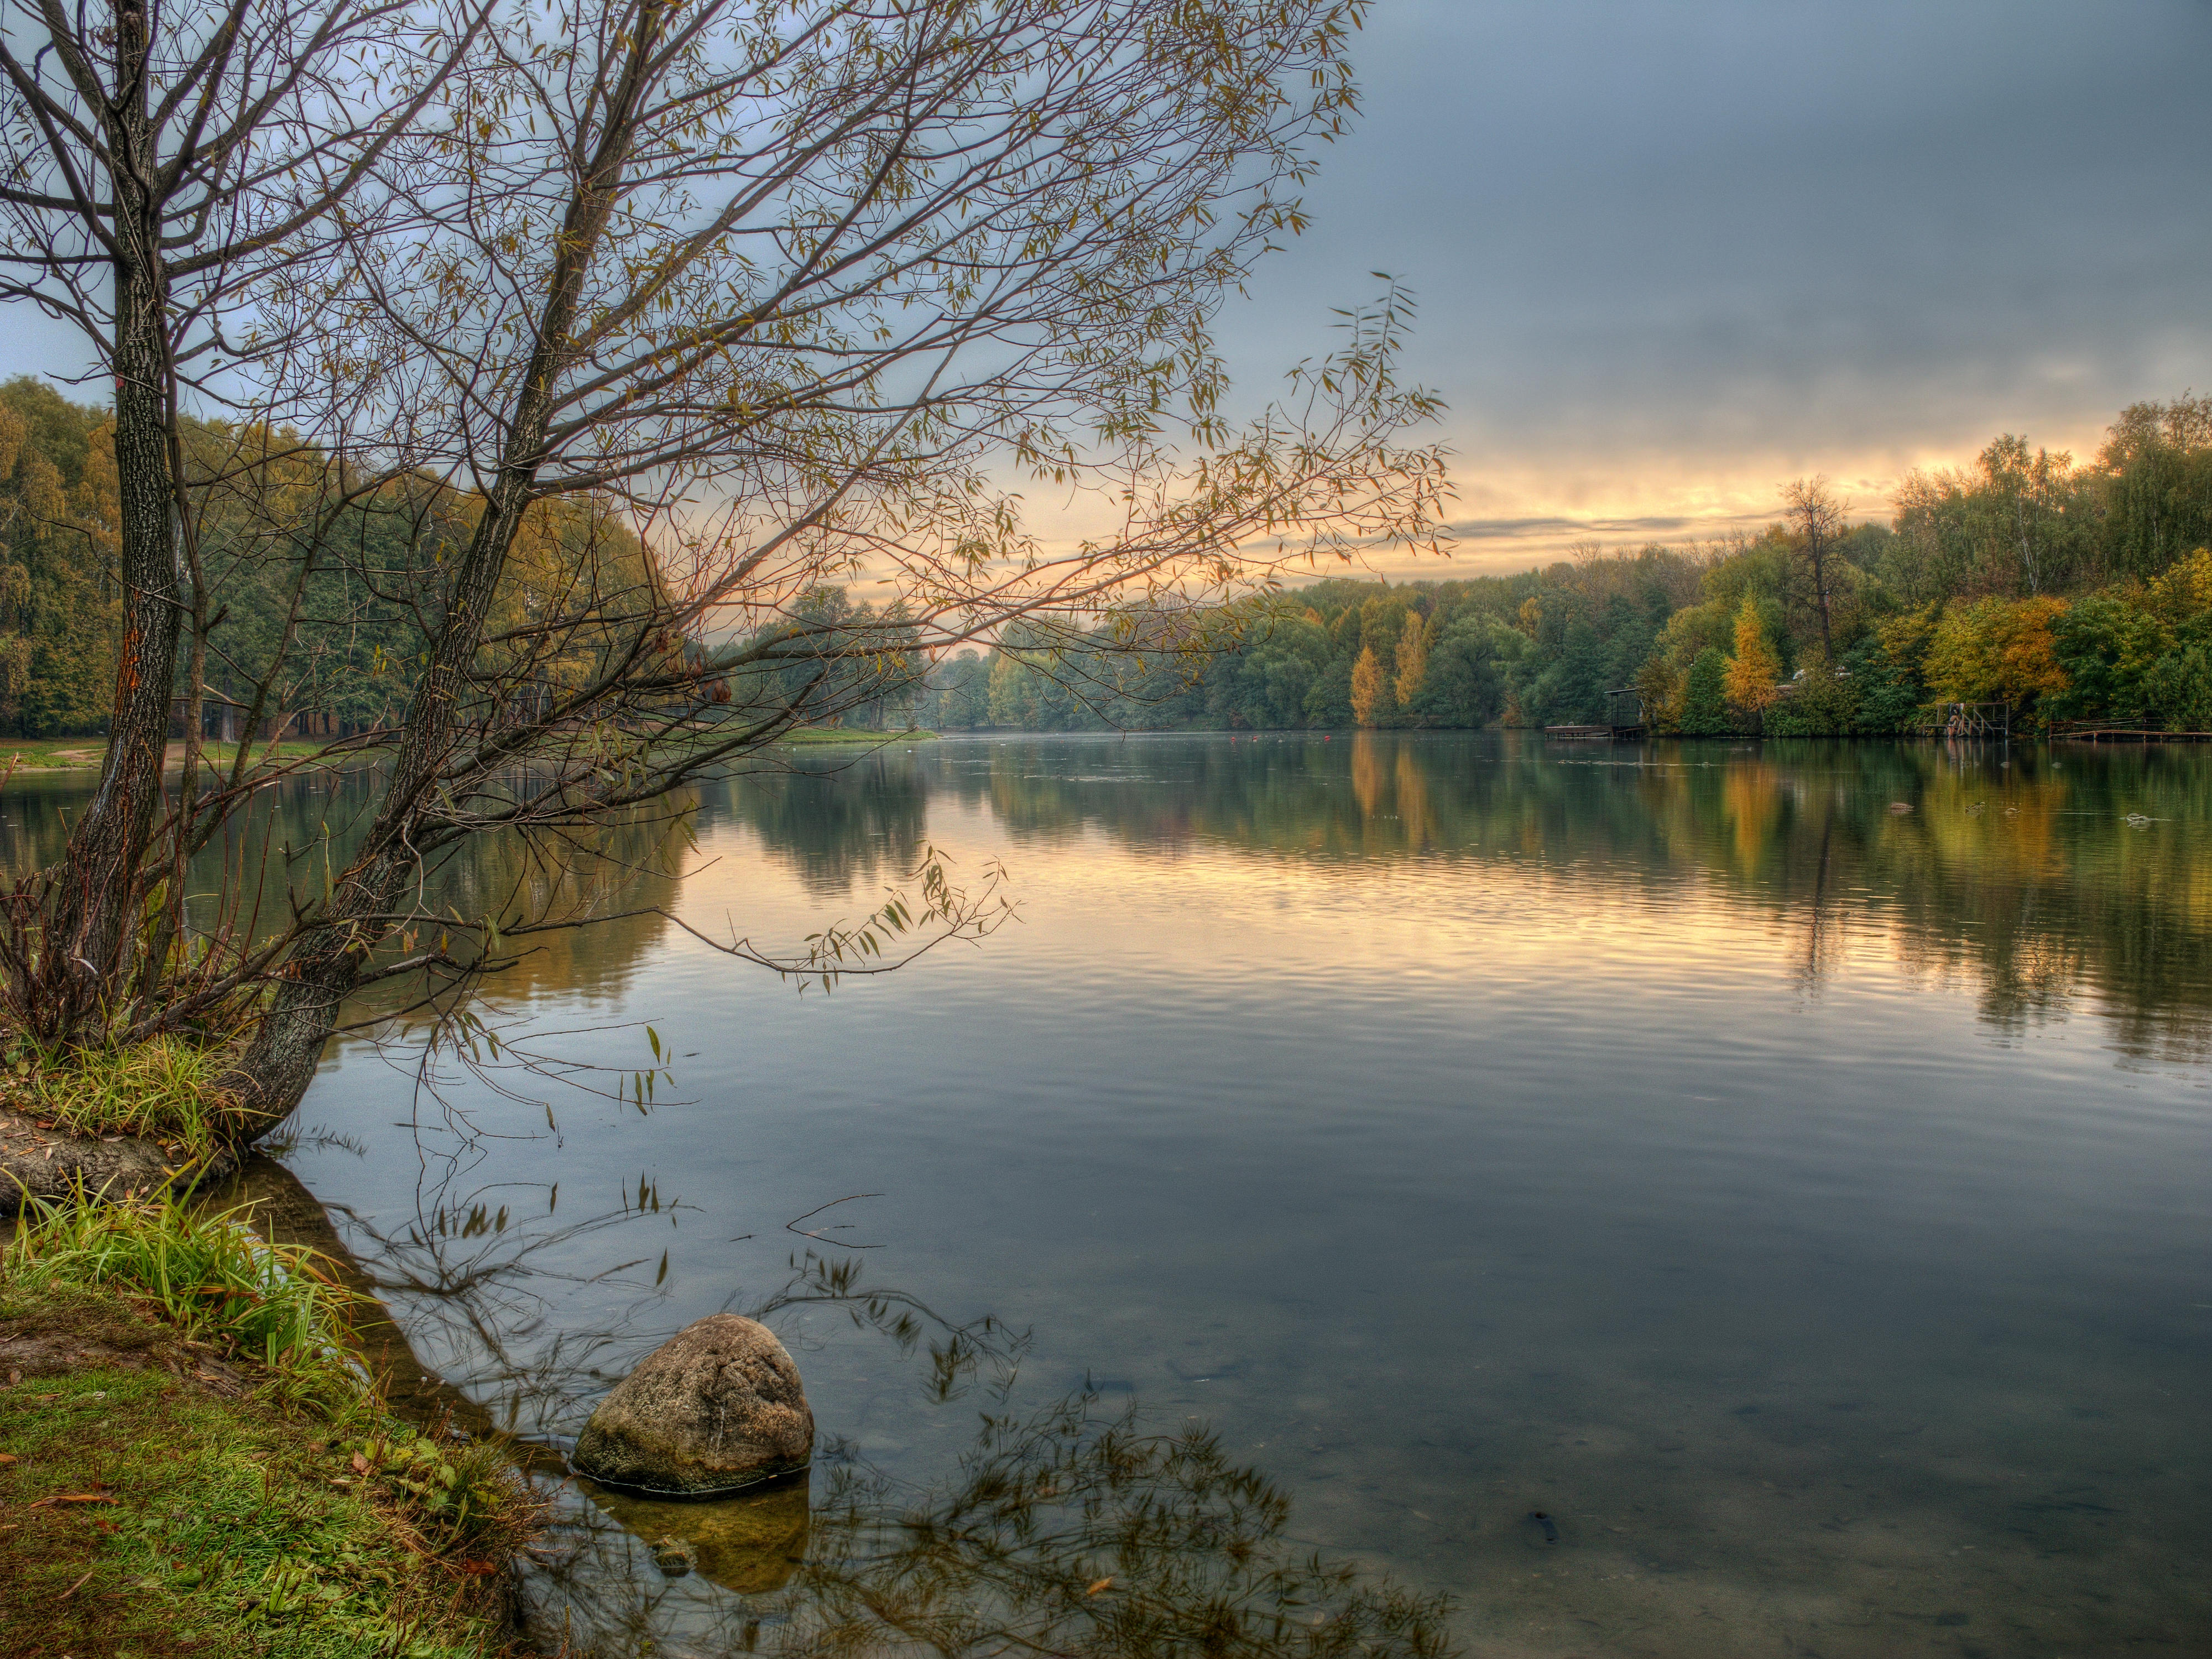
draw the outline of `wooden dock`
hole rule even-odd
[[[1648,725],[1640,694],[1633,687],[1618,688],[1607,693],[1607,721],[1602,724],[1564,724],[1546,726],[1543,732],[1547,741],[1641,741],[1648,736]]]
[[[2145,720],[2103,720],[2056,721],[2051,728],[2052,739],[2094,743],[2130,742],[2147,744],[2154,742],[2192,742],[2212,741],[2212,732],[2176,732],[2152,726]]]
[[[1931,735],[1959,739],[2009,739],[2010,706],[2003,702],[1954,702],[1939,705],[1930,724],[1922,728]]]

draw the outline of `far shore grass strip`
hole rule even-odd
[[[0,771],[12,763],[21,771],[34,771],[98,769],[106,750],[106,739],[100,738],[0,740]],[[257,763],[265,757],[287,762],[314,759],[327,747],[323,742],[287,742],[272,746],[264,743],[247,746]],[[209,743],[201,750],[208,764],[228,768],[235,757],[237,746]],[[167,763],[173,767],[179,763],[181,743],[171,742]]]
[[[839,727],[809,727],[794,729],[776,740],[780,744],[798,746],[824,744],[889,744],[903,742],[938,740],[939,733],[929,730],[884,731]]]
[[[107,742],[101,738],[64,738],[0,740],[0,771],[12,763],[19,772],[37,772],[96,769],[103,762]],[[811,727],[794,730],[775,740],[779,745],[872,744],[936,740],[940,734],[930,730],[880,731],[839,727]],[[272,746],[264,743],[248,746],[256,764],[269,759],[286,763],[315,760],[329,746],[321,742],[286,742]],[[201,751],[208,764],[227,769],[235,758],[236,746],[209,743]],[[179,744],[171,744],[170,766],[178,765]]]

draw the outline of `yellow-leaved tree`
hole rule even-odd
[[[1363,646],[1353,668],[1351,679],[1351,702],[1355,721],[1363,727],[1375,724],[1388,683],[1387,677],[1373,646]]]
[[[1752,596],[1747,594],[1736,617],[1735,635],[1735,653],[1727,669],[1724,684],[1728,700],[1740,708],[1754,713],[1762,712],[1777,700],[1779,690],[1779,660],[1765,637],[1764,626]]]
[[[1967,605],[1954,605],[1944,611],[1935,629],[1924,662],[1929,692],[1940,702],[2004,702],[2024,713],[2041,698],[2063,692],[2070,681],[2057,656],[2052,628],[2069,607],[2065,600],[2044,595],[2014,601],[1994,596]]]

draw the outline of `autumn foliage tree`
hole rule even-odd
[[[1363,727],[1386,724],[1395,711],[1395,696],[1389,676],[1372,644],[1363,646],[1352,666],[1351,680],[1351,708],[1355,721]]]
[[[1929,690],[1937,700],[1971,702],[2001,702],[2024,710],[2066,688],[2069,678],[2058,657],[2055,627],[2069,608],[2064,600],[2045,596],[2014,601],[1994,598],[1948,610],[1935,628],[1923,669]]]
[[[1764,623],[1755,601],[1747,594],[1737,613],[1735,627],[1735,652],[1726,671],[1725,688],[1728,699],[1735,707],[1755,716],[1771,706],[1779,693],[1780,662],[1765,638]]]

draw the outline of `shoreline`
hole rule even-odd
[[[21,739],[0,745],[0,778],[13,769],[35,774],[95,770],[102,764],[107,740],[100,738],[65,738]],[[763,747],[866,746],[937,740],[944,734],[928,729],[884,732],[852,728],[803,728],[784,735]],[[327,751],[329,744],[287,741],[259,748],[274,750],[274,759],[286,763],[315,762]],[[164,773],[177,770],[183,764],[184,744],[173,738],[165,748]],[[219,765],[228,765],[236,754],[234,746],[210,744],[202,754]]]
[[[304,1304],[339,1322],[283,1349],[256,1352],[223,1318],[252,1292],[228,1281],[183,1288],[87,1266],[82,1245],[127,1260],[136,1243],[190,1255],[210,1236],[237,1255],[237,1208],[139,1206],[118,1212],[53,1209],[17,1220],[0,1279],[0,1500],[20,1519],[0,1533],[0,1626],[55,1652],[166,1651],[173,1640],[216,1651],[307,1651],[338,1659],[405,1653],[423,1659],[489,1659],[514,1651],[520,1634],[519,1555],[538,1528],[537,1501],[497,1439],[459,1432],[450,1420],[407,1422],[390,1396],[330,1356],[330,1342],[345,1345],[348,1291],[308,1290]],[[283,1277],[316,1272],[313,1256],[270,1242],[246,1257]]]

